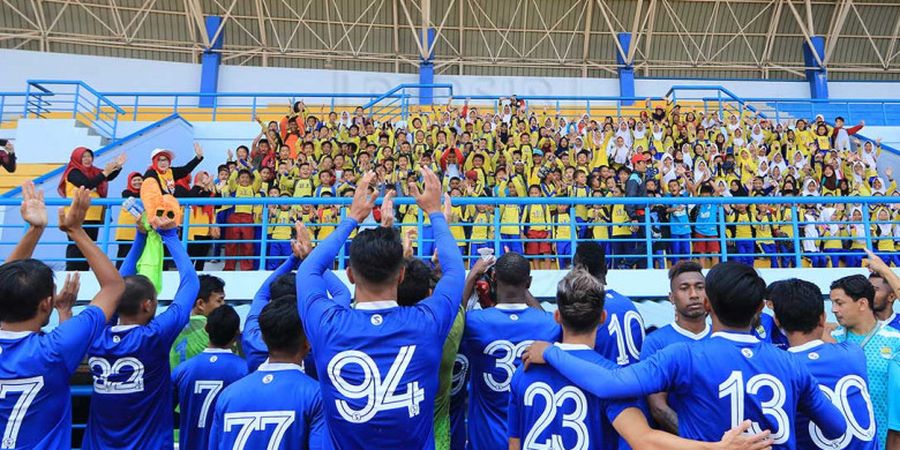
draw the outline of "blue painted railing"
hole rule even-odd
[[[71,113],[71,118],[86,124],[101,136],[115,140],[119,116],[126,112],[105,96],[81,81],[67,80],[28,80],[25,95],[25,103],[23,107],[23,117],[28,118],[43,118],[47,113],[60,112]]]
[[[877,221],[870,216],[879,206],[900,203],[900,197],[779,197],[621,198],[594,197],[586,198],[453,198],[454,205],[483,207],[493,212],[490,223],[479,225],[462,222],[451,223],[451,227],[460,227],[466,237],[476,228],[495,230],[487,240],[474,240],[469,237],[458,240],[469,260],[479,257],[468,249],[474,244],[485,244],[499,254],[509,244],[535,242],[567,243],[572,248],[564,255],[527,255],[531,260],[566,259],[579,241],[592,240],[594,227],[606,227],[612,237],[612,226],[640,227],[645,232],[643,237],[630,236],[601,240],[612,252],[610,257],[622,266],[644,265],[648,267],[664,266],[666,261],[694,257],[717,258],[721,260],[766,258],[779,265],[800,267],[803,259],[830,258],[834,261],[858,261],[862,254],[860,249],[835,251],[827,253],[803,251],[803,243],[808,240],[800,232],[808,223],[800,216],[805,204],[844,204],[848,212],[857,206],[861,208],[862,218],[855,222],[848,219],[833,222],[815,221],[815,225],[863,226],[863,236],[821,236],[809,239],[818,242],[841,241],[864,241],[866,248],[877,248],[880,241],[894,241],[894,235],[878,236],[873,233],[874,225],[893,224],[893,220]],[[508,205],[523,207],[529,205],[544,205],[555,206],[632,205],[649,211],[651,205],[714,205],[718,219],[712,222],[719,232],[714,236],[699,238],[695,235],[666,238],[654,237],[650,230],[671,225],[653,222],[646,213],[642,223],[579,223],[574,220],[564,223],[501,222],[502,208]],[[183,206],[203,206],[255,205],[266,211],[270,205],[313,206],[331,205],[346,207],[352,199],[346,198],[224,198],[208,199],[186,198],[180,200]],[[778,204],[790,209],[792,221],[750,222],[733,223],[725,219],[725,205],[761,205]],[[250,226],[259,230],[260,239],[247,240],[221,239],[201,242],[205,244],[253,243],[257,248],[252,258],[256,267],[265,267],[269,244],[273,242],[266,231],[272,225],[267,214],[262,214],[261,222],[254,224],[219,224],[223,235],[228,228]],[[505,226],[531,226],[568,227],[571,238],[555,242],[551,236],[545,239],[528,239],[519,235],[507,238],[496,232]],[[789,235],[767,239],[726,236],[726,228],[734,226],[766,225],[772,227],[791,227]],[[699,242],[718,243],[720,249],[703,253],[654,253],[653,244],[677,242],[686,240],[692,245]],[[415,223],[402,223],[399,214],[395,225],[405,229],[416,229],[415,247],[420,257],[429,257],[431,253],[424,250],[432,244],[421,210]],[[108,252],[118,243],[111,238],[118,227],[112,208],[107,208],[104,223],[100,226],[98,244]],[[22,226],[5,226],[0,244],[0,255],[7,254],[19,239]],[[775,243],[778,249],[775,253],[757,250],[756,245],[764,240]],[[123,199],[94,199],[93,204],[118,207]],[[642,253],[614,251],[641,243],[647,248]],[[18,207],[20,199],[0,198],[0,206]],[[48,206],[66,206],[68,199],[47,199]],[[324,226],[336,226],[336,223],[307,223],[314,233]],[[413,204],[413,198],[403,197],[395,199],[397,206]],[[191,214],[186,210],[183,228],[196,227],[190,221]],[[728,247],[751,245],[751,250],[738,253]],[[343,268],[346,263],[346,248],[338,258],[338,267]],[[225,258],[215,255],[202,258],[208,260],[246,259],[242,257]],[[586,228],[588,233],[584,239],[577,238],[581,228]],[[62,245],[66,242],[42,242],[41,245]],[[183,232],[183,243],[189,246],[188,233]],[[66,261],[63,256],[46,261]],[[344,216],[346,208],[341,208],[339,216]],[[362,226],[378,226],[373,222]],[[7,215],[15,210],[7,208]],[[9,232],[17,228],[20,232]]]
[[[436,98],[447,98],[453,96],[453,88],[452,84],[401,84],[361,106],[367,114],[380,120],[396,120],[401,119],[406,120],[409,116],[409,107],[411,99],[422,99],[422,90],[439,91]],[[441,90],[444,94],[440,94]]]

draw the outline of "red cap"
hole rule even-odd
[[[465,173],[466,177],[467,178],[474,181],[478,179],[478,175],[476,171],[474,170],[470,170]]]
[[[651,158],[647,155],[643,153],[636,153],[632,158],[632,164],[636,164],[641,161],[649,161]]]

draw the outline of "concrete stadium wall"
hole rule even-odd
[[[63,79],[82,80],[100,91],[195,92],[199,89],[200,65],[196,64],[13,50],[0,50],[0,61],[4,61],[0,73],[0,91],[24,92],[27,79]],[[308,92],[315,93],[358,92],[381,93],[399,84],[418,82],[418,76],[414,74],[231,66],[223,65],[219,77],[219,92]],[[526,95],[573,95],[618,96],[618,80],[605,78],[496,77],[435,75],[435,83],[452,83],[457,96],[470,95],[493,95],[503,93]],[[801,81],[707,80],[637,79],[635,88],[637,97],[664,95],[673,84],[720,84],[741,96],[758,97],[805,98],[809,96],[808,84]],[[832,98],[872,97],[900,99],[900,82],[830,82],[829,87]]]

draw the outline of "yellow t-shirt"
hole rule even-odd
[[[553,238],[557,240],[567,240],[571,239],[572,233],[571,234],[572,226],[571,227],[572,220],[571,215],[567,212],[562,213],[557,213],[554,222],[556,225],[554,228]]]
[[[489,212],[483,212],[475,211],[472,217],[472,224],[471,235],[470,237],[473,243],[479,243],[493,239],[493,231],[492,227],[493,219],[493,215]]]
[[[500,234],[513,235],[519,236],[520,232],[520,229],[518,224],[520,220],[520,207],[517,205],[504,205],[500,207],[501,213],[501,218],[500,220],[502,224],[500,228]]]
[[[613,224],[612,229],[612,236],[629,236],[633,233],[630,228],[630,219],[623,204],[615,204],[612,209],[611,220]]]
[[[550,219],[546,205],[525,205],[521,222],[529,227],[530,230],[535,231],[548,231],[549,225],[542,225],[548,223]]]
[[[291,240],[291,231],[293,227],[293,213],[289,210],[281,210],[280,208],[268,219],[272,225],[269,228],[269,235],[274,240]]]

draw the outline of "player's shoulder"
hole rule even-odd
[[[900,331],[890,326],[881,326],[877,334],[881,338],[897,345],[900,346]]]
[[[614,290],[607,290],[606,293],[604,305],[606,309],[616,311],[638,311],[632,300],[628,297],[619,293]]]

